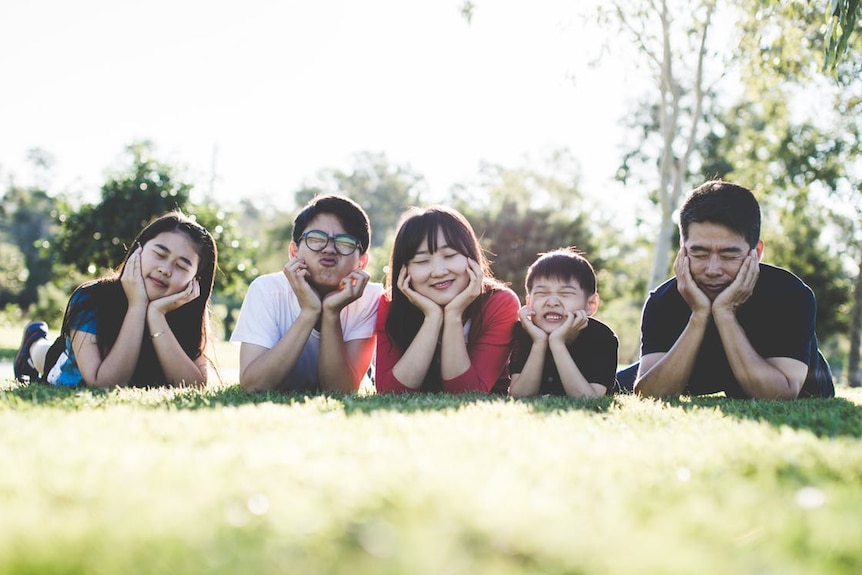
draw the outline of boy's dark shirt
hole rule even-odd
[[[568,351],[584,378],[590,383],[596,383],[607,387],[608,394],[613,393],[617,366],[619,341],[614,332],[605,324],[594,318],[589,318],[588,326],[580,333],[574,343],[567,344]],[[532,339],[519,322],[514,325],[514,347],[510,362],[510,374],[521,373],[528,357],[533,344]],[[548,349],[545,357],[539,395],[566,395],[551,351]]]
[[[756,352],[763,358],[786,357],[799,360],[811,368],[819,362],[825,363],[818,351],[815,330],[816,304],[813,292],[796,276],[784,269],[761,263],[759,276],[751,297],[737,309],[737,319]],[[644,306],[641,328],[641,357],[653,353],[667,353],[680,336],[690,318],[691,310],[678,292],[676,278],[671,278],[651,293]],[[728,397],[739,398],[747,397],[732,372],[714,322],[710,321],[700,347],[694,368],[684,393],[690,395],[701,395],[724,391]],[[820,381],[807,380],[800,396],[833,396],[835,391],[826,365],[826,374],[819,377]]]

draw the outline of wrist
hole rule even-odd
[[[728,306],[713,306],[712,312],[712,316],[716,322],[720,322],[730,320],[736,320],[736,314],[734,309]]]

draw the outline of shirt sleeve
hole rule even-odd
[[[97,329],[96,313],[95,306],[89,301],[93,296],[92,291],[84,287],[80,287],[71,295],[68,307],[66,322],[69,332],[74,331],[80,331],[96,335]]]
[[[277,308],[279,301],[279,293],[272,288],[270,278],[262,275],[251,283],[242,304],[236,326],[230,338],[230,342],[249,343],[270,349],[277,344],[281,336],[277,319],[279,315]]]
[[[342,324],[344,328],[344,341],[366,339],[375,335],[378,309],[383,291],[382,285],[378,283],[368,283],[360,299],[350,304],[342,313]],[[352,315],[346,317],[348,313]]]
[[[577,364],[587,382],[600,384],[612,390],[616,379],[616,372],[618,364],[619,341],[615,333],[608,327],[594,318],[590,318],[590,324],[593,332],[588,352],[588,357],[584,358],[582,364]]]
[[[512,348],[513,334],[512,325],[517,318],[520,305],[517,295],[509,289],[505,288],[492,294],[486,301],[484,311],[482,324],[476,327],[482,331],[468,350],[471,365],[465,372],[455,378],[442,381],[443,390],[452,393],[478,392],[489,393],[505,371]]]

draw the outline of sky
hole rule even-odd
[[[477,0],[471,24],[460,15],[461,0],[282,0],[245,0],[241,3],[197,0],[29,0],[5,3],[0,23],[0,182],[34,183],[26,151],[41,147],[55,159],[50,189],[95,198],[109,170],[120,165],[126,145],[145,138],[155,143],[159,158],[180,165],[201,194],[211,188],[219,201],[230,202],[243,198],[280,203],[322,168],[349,167],[354,153],[383,152],[392,164],[407,165],[425,176],[433,195],[443,196],[453,184],[475,178],[482,160],[513,168],[546,157],[555,149],[568,148],[580,164],[582,190],[605,200],[623,192],[611,182],[622,155],[620,120],[631,107],[638,72],[607,55],[596,68],[588,65],[599,53],[605,33],[579,19],[584,3],[567,0]]]

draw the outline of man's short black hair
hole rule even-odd
[[[755,248],[760,239],[761,215],[759,204],[751,191],[744,187],[719,180],[711,180],[694,189],[682,204],[679,217],[679,228],[683,240],[687,239],[690,223],[711,223],[725,226],[745,238],[750,247]]]

